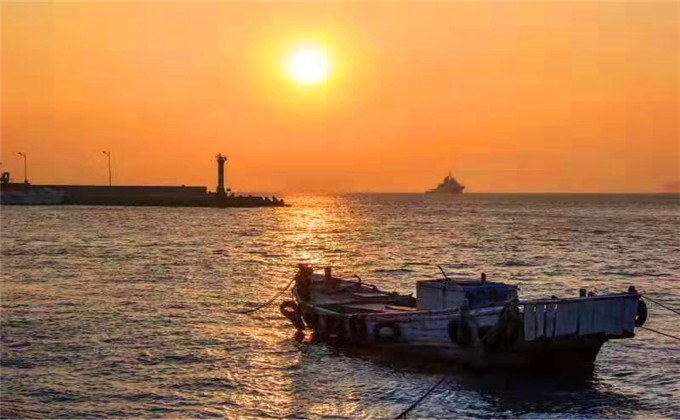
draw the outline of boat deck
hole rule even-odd
[[[316,306],[341,313],[400,313],[416,311],[415,300],[410,296],[384,292],[371,285],[361,284],[357,282],[352,282],[332,277],[328,279],[320,275],[310,275],[311,285],[310,291],[311,300]]]

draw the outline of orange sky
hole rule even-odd
[[[421,191],[437,184],[450,168],[470,192],[558,191],[571,192],[654,192],[680,186],[680,2],[537,2],[335,2],[325,3],[243,2],[2,2],[2,80],[1,170],[10,170],[17,181],[24,177],[19,151],[28,152],[30,180],[35,183],[107,183],[107,165],[102,150],[112,150],[114,184],[216,185],[214,156],[220,151],[228,156],[227,182],[234,190],[278,192],[311,191]],[[298,86],[285,77],[282,63],[298,44],[317,44],[331,57],[331,78],[322,86]]]

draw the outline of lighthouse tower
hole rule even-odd
[[[216,157],[218,165],[218,183],[216,191],[218,197],[226,197],[225,185],[224,180],[224,169],[225,163],[228,158],[220,153]]]

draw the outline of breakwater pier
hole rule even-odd
[[[9,172],[4,172],[0,180],[0,204],[5,205],[93,205],[116,206],[159,206],[182,207],[279,207],[286,206],[283,200],[273,196],[269,197],[235,194],[225,187],[224,174],[224,167],[227,160],[226,156],[220,154],[216,156],[218,167],[218,181],[216,191],[211,193],[205,186],[125,186],[111,185],[107,186],[95,185],[46,185],[30,184],[27,179],[23,182],[11,182]]]

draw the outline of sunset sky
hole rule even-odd
[[[15,180],[24,179],[21,152],[27,152],[32,183],[106,184],[108,180],[105,150],[111,150],[114,184],[216,185],[214,156],[220,151],[228,156],[227,185],[238,191],[286,192],[421,191],[435,186],[450,169],[469,192],[635,192],[680,191],[680,1],[442,2],[182,2],[178,1],[118,2],[2,2],[1,171],[11,171]],[[290,74],[291,61],[300,49],[322,54],[327,75],[307,84]]]

